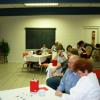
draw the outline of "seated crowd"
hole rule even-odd
[[[51,49],[52,55],[52,61],[55,60],[57,60],[57,64],[56,67],[52,67],[52,63],[51,62],[46,64],[47,68],[47,73],[46,84],[50,87],[56,90],[55,95],[57,96],[61,96],[63,100],[100,100],[100,87],[99,83],[98,78],[97,78],[95,73],[93,73],[93,66],[96,67],[100,67],[98,64],[100,65],[100,44],[96,44],[96,47],[93,47],[93,46],[89,44],[85,44],[84,41],[79,41],[77,44],[77,49],[74,48],[70,45],[67,46],[65,51],[62,44],[57,42],[53,45]]]

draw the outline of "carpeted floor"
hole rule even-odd
[[[38,79],[40,84],[45,84],[46,73],[44,72],[40,72],[40,70],[34,70],[31,72],[23,71],[22,73],[22,64],[18,63],[9,63],[7,64],[0,64],[0,90],[4,90],[16,88],[25,87],[29,86],[30,82],[30,79],[31,81],[34,77],[34,79]]]
[[[41,72],[39,71],[41,70],[34,70],[31,72],[23,71],[22,73],[22,64],[20,63],[9,63],[7,64],[0,64],[0,90],[4,90],[16,88],[25,87],[29,86],[30,82],[30,80],[34,79],[38,79],[40,84],[45,84],[45,81],[46,75],[45,71]],[[99,79],[100,82],[100,69],[95,69],[95,71],[97,75],[97,76]]]

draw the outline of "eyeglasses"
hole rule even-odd
[[[73,64],[75,62],[68,61],[68,64]]]

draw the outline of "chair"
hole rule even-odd
[[[48,67],[48,63],[44,63],[40,65],[41,71],[42,73],[42,70],[47,68]]]
[[[100,85],[100,69],[96,70],[98,69],[94,69],[93,72],[96,73],[99,83]]]
[[[28,71],[30,71],[31,62],[25,62],[23,65],[22,70],[23,72],[23,69],[27,68]],[[25,67],[25,65],[26,65],[26,66]]]
[[[29,61],[26,61],[24,58],[26,56],[30,53],[26,51],[27,52],[23,52],[22,57],[23,55],[24,63],[23,62],[22,72],[24,68],[25,70],[27,67],[27,71],[31,71],[31,66],[33,62]]]
[[[94,69],[93,72],[96,73],[98,79],[99,78],[100,80],[100,69],[96,70],[98,69]]]
[[[2,63],[3,65],[4,61],[4,56],[0,51],[0,63]]]
[[[5,64],[3,63],[8,63],[8,61],[7,56],[3,55],[5,54],[0,52],[0,63]]]

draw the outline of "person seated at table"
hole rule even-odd
[[[74,69],[80,77],[80,78],[75,86],[70,89],[70,94],[64,94],[60,92],[56,92],[55,94],[56,96],[60,96],[62,97],[61,100],[100,100],[100,87],[97,77],[95,73],[93,73],[93,68],[92,63],[88,60],[84,59],[80,58],[82,59],[78,59],[74,64]],[[64,85],[66,85],[65,83]]]
[[[64,59],[63,60],[67,58],[66,52],[65,52],[62,44],[57,42],[56,42],[55,46],[55,50],[53,50],[51,49],[51,51],[50,51],[52,55],[52,58],[48,60],[50,61],[44,62],[43,62],[41,66],[47,68],[48,66],[52,61],[53,60],[59,57],[57,56],[59,55],[58,52],[59,50],[59,54],[61,50],[61,52],[62,57],[60,56],[59,59],[61,58],[62,59],[63,56]],[[49,49],[49,50],[50,50],[50,49]]]
[[[46,54],[45,53],[48,51],[48,47],[47,49],[46,44],[43,44],[41,49],[42,53]]]
[[[69,94],[70,93],[70,89],[75,86],[80,77],[79,78],[78,74],[75,73],[74,68],[74,64],[79,58],[79,56],[74,55],[70,56],[70,57],[68,61],[68,67],[65,73],[60,82],[59,86],[57,88],[56,92],[57,94],[65,92],[65,93]]]
[[[56,90],[60,83],[61,79],[63,76],[54,76],[52,77],[51,77],[46,80],[46,84],[50,87]],[[65,61],[67,62],[62,63],[63,68],[64,68],[66,69],[62,69],[62,72],[64,76],[64,72],[65,74],[67,67],[68,69],[68,59],[73,55],[77,55],[78,57],[78,50],[73,48],[67,60]]]
[[[51,48],[52,53],[53,51],[56,52],[57,51],[57,47],[59,43],[57,42],[56,41],[52,47]]]
[[[69,57],[70,54],[72,50],[72,46],[70,45],[69,44],[66,48],[67,57]]]
[[[85,52],[83,52],[79,55],[83,58],[85,58],[90,59],[93,51],[93,46],[90,44],[85,44]]]
[[[77,43],[77,47],[79,55],[83,54],[81,53],[86,53],[85,46],[84,48],[85,44],[83,40],[82,40]]]
[[[51,73],[56,72],[56,74],[60,74],[62,70],[62,63],[64,63],[65,62],[66,63],[66,60],[67,60],[66,58],[68,57],[65,57],[65,56],[68,56],[64,54],[62,45],[60,45],[57,47],[57,52],[56,51],[54,55],[52,55],[52,63],[49,63],[47,68],[47,78],[49,78],[52,77],[54,75]],[[53,63],[53,61],[56,61],[57,65],[55,65],[55,68],[52,63]],[[65,55],[65,56],[64,56]]]
[[[62,57],[65,59],[67,59],[67,55],[63,46],[60,42],[56,48],[56,51],[53,51],[52,54],[52,59],[55,59],[59,57],[62,59]]]
[[[93,62],[92,62],[95,67],[96,68],[100,68],[100,44],[96,44],[96,48],[93,50],[92,57]],[[99,78],[99,80],[100,80],[100,79]]]
[[[93,50],[92,57],[95,62],[100,62],[100,44],[96,44],[96,48]]]
[[[79,78],[77,74],[74,73],[73,69],[73,65],[76,60],[79,59],[79,56],[75,55],[71,54],[73,55],[70,55],[70,57],[68,61],[69,62],[70,61],[71,62],[72,60],[72,64],[66,63],[67,64],[63,66],[65,66],[67,70],[65,70],[65,72],[63,76],[61,77],[58,76],[49,78],[46,80],[46,84],[50,87],[58,91],[63,92],[69,93],[70,88],[75,85]],[[65,84],[66,84],[66,86],[62,86]]]

